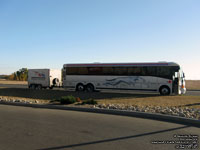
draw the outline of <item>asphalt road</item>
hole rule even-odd
[[[0,149],[3,150],[65,150],[63,149],[83,150],[142,150],[146,149],[151,150],[173,150],[179,144],[152,144],[152,141],[159,141],[177,140],[179,139],[173,135],[196,135],[200,136],[200,132],[199,128],[182,125],[171,123],[152,120],[130,117],[119,116],[99,114],[81,112],[45,109],[32,108],[15,106],[0,105]]]

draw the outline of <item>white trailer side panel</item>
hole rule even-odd
[[[43,86],[41,87],[48,87],[50,83],[49,78],[49,69],[29,69],[28,72],[28,85],[30,86],[32,84],[39,84]]]

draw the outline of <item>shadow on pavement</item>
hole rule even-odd
[[[137,138],[139,137],[151,135],[156,134],[167,132],[187,128],[191,126],[182,126],[180,127],[174,128],[158,131],[152,132],[135,135],[122,137],[121,137],[109,139],[96,141],[82,143],[69,145],[54,147],[49,148],[37,149],[38,150],[57,150],[67,148],[71,148],[84,146],[88,145],[97,144],[108,142],[118,141],[121,140],[125,140],[133,138]]]
[[[25,88],[0,88],[0,96],[9,96],[26,98],[41,99],[46,99],[50,100],[58,98],[62,96],[70,95],[81,98],[83,100],[91,99],[101,100],[99,99],[117,98],[134,98],[151,97],[155,97],[160,95],[158,94],[147,94],[129,93],[125,93],[109,92],[90,92],[92,93],[86,92],[76,92],[72,91],[56,90],[33,90]]]

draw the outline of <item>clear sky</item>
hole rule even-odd
[[[182,67],[186,75],[186,79],[200,79],[200,0],[0,0],[0,74],[9,74],[16,71],[21,68],[56,68],[61,69],[64,63],[82,63],[105,62],[144,62],[173,61],[179,63]]]

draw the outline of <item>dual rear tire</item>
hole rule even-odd
[[[31,89],[36,90],[41,90],[42,89],[42,85],[38,84],[32,84],[28,87]]]
[[[91,84],[84,85],[82,84],[78,84],[76,87],[76,91],[81,92],[83,91],[92,92],[94,91],[94,86]]]

